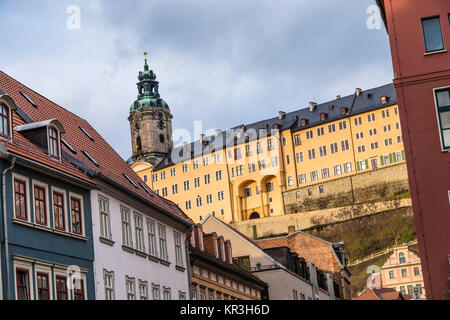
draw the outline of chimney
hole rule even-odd
[[[362,89],[360,88],[356,88],[355,93],[357,97],[361,95],[362,91]]]
[[[310,112],[313,112],[315,109],[317,105],[318,104],[314,102],[310,102],[309,105]]]
[[[204,251],[204,242],[202,226],[201,224],[198,224],[194,226],[194,231],[195,235],[194,237],[195,243],[195,247],[201,250],[202,251]]]
[[[219,250],[217,240],[217,234],[214,232],[203,236],[205,237],[204,238],[204,242],[205,250],[206,251],[212,254],[217,258],[219,258]]]
[[[189,238],[189,242],[191,246],[195,248],[196,247],[195,232],[195,227],[194,227],[191,232],[187,232],[187,238]]]
[[[336,99],[337,97],[337,100],[341,99],[341,95],[337,95]]]
[[[223,261],[226,261],[225,244],[225,242],[223,236],[220,236],[217,241],[218,243],[219,255],[219,259]]]
[[[225,247],[226,263],[227,261],[230,265],[231,264],[233,263],[232,252],[231,244],[230,240],[226,240],[225,243]]]
[[[280,111],[278,113],[278,119],[281,120],[285,118],[286,114],[286,112]]]

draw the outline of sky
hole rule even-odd
[[[158,76],[161,97],[169,104],[173,117],[174,136],[187,130],[192,135],[184,139],[199,139],[193,134],[195,121],[202,121],[202,130],[225,129],[274,117],[281,111],[288,112],[308,107],[310,101],[320,103],[354,93],[355,88],[369,89],[392,82],[393,77],[388,38],[384,27],[372,10],[376,0],[226,0],[135,0],[131,1],[107,0],[0,0],[0,69],[44,96],[85,119],[111,144],[124,159],[128,159],[131,153],[130,129],[128,120],[129,110],[137,95],[137,76],[144,63],[144,52],[149,52],[149,65]],[[182,142],[177,138],[175,145]]]

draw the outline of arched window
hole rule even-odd
[[[136,147],[138,151],[142,151],[141,137],[139,136],[138,135],[136,142]]]
[[[400,252],[399,255],[399,263],[402,264],[406,263],[405,255],[404,252]]]
[[[0,104],[0,136],[4,137],[5,138],[9,138],[10,128],[10,117],[9,108],[2,104]]]
[[[251,220],[259,219],[260,217],[260,216],[257,212],[253,212],[250,217],[250,221]]]
[[[160,142],[162,143],[166,142],[165,141],[164,135],[160,135]]]
[[[55,128],[51,126],[50,126],[48,130],[49,140],[49,154],[54,158],[58,159],[60,158],[59,141],[58,134],[58,130]]]

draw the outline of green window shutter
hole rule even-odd
[[[357,167],[357,171],[360,171],[360,164],[358,160],[356,163]]]
[[[395,153],[392,153],[392,156],[394,160],[394,162],[397,162],[397,159]]]
[[[389,159],[390,163],[393,163],[393,155],[391,154],[389,154]]]
[[[383,156],[380,156],[380,162],[383,167],[384,164],[384,160]]]
[[[366,168],[367,169],[369,169],[369,163],[367,159],[365,160]]]
[[[406,151],[402,150],[402,160],[405,160],[405,152]]]

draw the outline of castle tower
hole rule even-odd
[[[155,165],[173,148],[172,135],[172,123],[171,119],[173,118],[168,105],[164,100],[160,98],[159,89],[159,83],[156,79],[156,75],[153,70],[149,70],[147,59],[145,59],[144,71],[139,72],[138,78],[139,82],[137,83],[138,93],[137,99],[130,109],[130,115],[128,119],[130,123],[132,144],[132,158],[133,162],[142,161]]]

